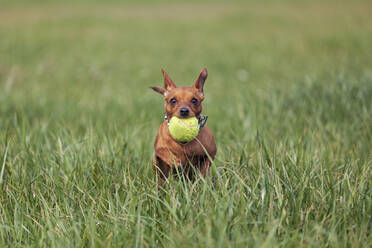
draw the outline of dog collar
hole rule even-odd
[[[208,119],[208,116],[206,115],[200,115],[198,119],[199,130],[204,127]],[[168,126],[169,126],[169,120],[167,114],[165,114],[164,116],[164,120],[165,119]]]

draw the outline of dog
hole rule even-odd
[[[205,124],[207,118],[201,114],[202,110],[202,102],[204,99],[204,93],[203,88],[208,75],[206,68],[203,68],[195,82],[191,87],[178,87],[168,75],[164,69],[162,69],[164,80],[164,88],[158,87],[150,87],[155,91],[163,95],[165,102],[165,120],[160,126],[155,141],[154,146],[155,152],[153,162],[153,166],[159,183],[162,186],[173,171],[174,176],[180,173],[190,179],[193,179],[195,172],[200,171],[203,177],[207,176],[210,166],[216,155],[217,149],[213,133]],[[171,135],[168,128],[168,122],[174,116],[181,118],[196,117],[199,121],[199,133],[193,140],[187,143],[181,143],[175,140]]]

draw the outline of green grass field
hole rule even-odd
[[[160,1],[120,3],[113,1],[106,3],[84,1],[66,2],[40,1],[1,1],[0,6],[0,247],[274,247],[372,247],[372,3],[368,1],[252,1],[188,3]],[[158,192],[152,167],[153,145],[158,126],[163,120],[163,99],[148,86],[162,86],[161,66],[180,85],[191,85],[202,67],[208,67],[209,75],[205,88],[204,114],[209,115],[208,125],[215,134],[218,152],[209,177],[192,182],[170,179],[163,191]]]

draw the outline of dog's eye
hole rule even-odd
[[[199,101],[195,98],[194,97],[191,101],[192,104],[196,105],[198,102]]]
[[[171,105],[172,104],[176,104],[177,103],[177,99],[173,98],[170,100]]]

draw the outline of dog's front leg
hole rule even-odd
[[[206,177],[207,176],[209,171],[209,167],[211,166],[211,162],[207,156],[205,156],[201,162],[200,167],[200,173],[201,173],[203,177]]]
[[[155,154],[153,163],[154,167],[157,177],[159,180],[159,184],[161,187],[169,176],[171,166],[172,167],[177,167],[181,166],[181,160],[179,159],[172,153],[167,149],[165,148],[158,148],[155,150]]]
[[[210,166],[211,166],[211,161],[208,156],[205,156],[201,158],[200,165],[200,171],[203,177],[206,177],[208,175]]]

